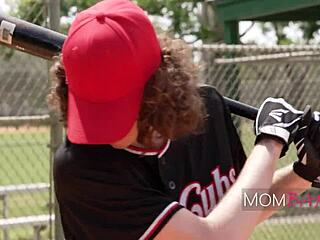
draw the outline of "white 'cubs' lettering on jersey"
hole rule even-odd
[[[228,175],[223,175],[220,171],[220,167],[216,167],[211,173],[212,181],[209,185],[205,186],[201,186],[201,184],[197,181],[187,184],[181,193],[179,200],[180,204],[188,208],[188,203],[190,200],[190,195],[193,194],[199,195],[201,200],[197,203],[193,203],[189,210],[199,216],[203,217],[207,216],[235,181],[236,175],[234,168],[231,168],[228,173]]]

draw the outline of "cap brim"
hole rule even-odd
[[[67,135],[69,140],[74,143],[81,144],[109,144],[118,141],[127,135],[135,122],[138,118],[143,93],[143,89],[139,89],[120,99],[106,103],[94,103],[83,100],[76,96],[70,91],[68,95],[68,122]]]

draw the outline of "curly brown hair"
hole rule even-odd
[[[202,129],[205,117],[205,111],[204,104],[199,93],[196,72],[196,68],[192,61],[192,52],[190,47],[181,40],[174,40],[165,35],[159,36],[162,53],[162,61],[160,66],[147,83],[144,90],[144,95],[138,121],[138,131],[139,129],[138,141],[147,146],[152,146],[153,133],[156,132],[162,137],[166,139],[177,139],[193,133],[197,133]],[[67,128],[67,101],[68,85],[66,84],[65,73],[60,57],[56,58],[55,62],[51,69],[52,77],[54,83],[48,96],[49,104],[59,111],[61,115],[61,120]]]

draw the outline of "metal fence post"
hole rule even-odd
[[[3,208],[2,215],[3,219],[6,219],[8,215],[7,212],[7,197],[5,193],[4,195],[0,195],[0,200],[2,200],[3,204]],[[3,231],[3,238],[4,240],[8,240],[9,238],[8,231],[9,230],[5,229]]]
[[[50,114],[51,120],[51,134],[50,132],[51,140],[51,152],[50,156],[51,166],[52,166],[54,154],[60,144],[62,144],[63,138],[63,127],[59,120],[58,116],[52,112]],[[50,28],[56,31],[59,31],[60,25],[60,0],[49,0],[49,24]],[[53,206],[54,206],[55,221],[54,228],[55,229],[54,234],[56,240],[63,240],[64,238],[59,210],[59,207],[55,196],[52,198],[54,202]],[[53,184],[52,178],[51,176],[51,187]],[[52,176],[52,172],[51,170],[51,175]],[[51,193],[53,192],[52,190]]]
[[[63,128],[60,122],[59,123],[59,118],[53,113],[50,114],[52,122],[51,125],[51,130],[50,134],[51,138],[51,151],[50,155],[51,167],[53,164],[53,160],[54,154],[56,151],[59,145],[62,144],[63,136]],[[53,204],[55,217],[54,232],[55,240],[63,240],[64,238],[60,215],[58,203],[55,194],[52,195],[54,196],[50,198],[53,200]],[[50,174],[51,176],[50,185],[51,187],[51,191],[49,192],[53,193],[53,191],[52,186],[53,188],[52,170]]]

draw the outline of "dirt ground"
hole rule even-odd
[[[51,129],[48,127],[44,127],[46,126],[37,127],[24,126],[20,127],[0,127],[0,134],[6,134],[11,133],[9,134],[20,133],[42,133],[47,132]]]

